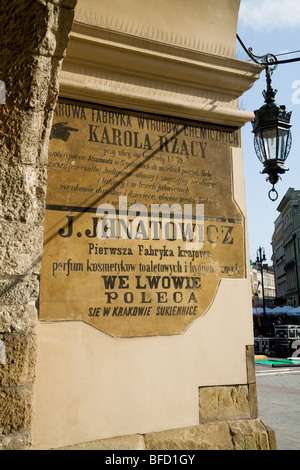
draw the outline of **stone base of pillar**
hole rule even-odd
[[[208,422],[195,426],[169,430],[141,435],[136,435],[117,437],[89,442],[61,448],[58,450],[159,450],[163,451],[168,450],[184,450],[188,451],[199,450],[276,450],[276,441],[274,431],[258,419],[241,419],[219,422]]]

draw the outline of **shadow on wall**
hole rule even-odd
[[[161,149],[161,145],[158,144],[154,151],[147,155],[145,151],[141,156],[137,157],[133,168],[130,168],[130,165],[125,166],[123,170],[118,173],[115,177],[116,180],[114,184],[110,187],[102,194],[98,198],[94,203],[99,203],[105,196],[115,189],[125,180],[133,174],[149,160],[155,156]],[[38,258],[34,260],[32,264],[28,267],[27,271],[20,275],[15,277],[13,280],[6,284],[4,286],[0,291],[0,298],[3,302],[7,294],[20,283],[26,280],[26,278],[33,268],[41,262],[43,254],[41,254]],[[184,131],[185,127],[184,124],[166,140],[163,145],[167,144]],[[58,136],[54,125],[51,132],[50,139],[56,139],[61,138],[59,131]],[[44,241],[44,247],[52,240],[55,234],[45,240]],[[74,220],[78,219],[86,212],[84,211],[74,216]],[[62,226],[61,230],[68,230],[67,227],[68,221],[64,226]],[[4,96],[5,94],[5,85],[3,81],[0,81],[0,88],[3,82],[4,88]],[[65,128],[67,133],[71,130],[75,130],[77,129]],[[129,169],[125,176],[120,174]],[[1,87],[0,89],[0,104],[1,102]],[[121,179],[118,179],[119,175]]]

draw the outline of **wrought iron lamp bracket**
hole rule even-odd
[[[267,90],[263,93],[266,103],[270,103],[275,101],[275,96],[278,90],[273,90],[271,84],[271,79],[273,72],[278,66],[278,62],[277,58],[274,54],[268,53],[262,56],[258,56],[253,54],[251,46],[247,51],[252,60],[261,65],[265,68],[266,74]]]
[[[245,51],[248,55],[256,64],[261,65],[265,68],[266,74],[267,85],[267,89],[264,96],[267,103],[270,98],[270,102],[273,102],[276,94],[278,90],[273,90],[271,86],[271,77],[274,71],[278,66],[278,59],[274,54],[270,53],[261,56],[253,54],[253,48],[251,47],[247,49],[243,43],[238,35],[237,36],[239,41]]]
[[[277,64],[278,62],[277,58],[274,54],[268,53],[264,55],[260,56],[253,54],[253,49],[250,47],[247,51],[252,60],[259,64],[260,64],[271,69],[271,70],[275,70],[277,68]]]

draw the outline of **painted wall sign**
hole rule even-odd
[[[212,304],[220,278],[243,278],[245,274],[244,245],[244,219],[232,196],[231,147],[239,146],[240,132],[230,128],[160,116],[156,116],[61,99],[56,108],[49,144],[48,179],[44,233],[44,251],[42,265],[40,305],[40,321],[81,320],[108,334],[121,337],[178,334],[183,332],[191,322],[203,315]]]

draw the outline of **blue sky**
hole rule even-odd
[[[271,242],[275,220],[279,214],[277,207],[289,187],[300,189],[300,62],[278,65],[277,69],[273,72],[272,81],[273,88],[278,90],[276,97],[276,102],[281,105],[285,105],[288,111],[292,111],[292,148],[286,163],[289,170],[276,185],[279,196],[276,202],[269,201],[268,192],[271,187],[270,183],[265,181],[265,176],[260,173],[263,168],[256,156],[253,145],[253,136],[251,123],[246,124],[242,129],[242,134],[247,204],[248,226],[250,258],[255,261],[256,251],[261,245],[265,248],[267,260],[271,264],[272,249]],[[299,51],[297,54],[278,56],[278,59],[296,58],[300,56],[300,0],[241,0],[238,28],[238,33],[247,48],[252,47],[254,54],[259,55],[270,53],[275,55],[293,51]],[[266,87],[265,71],[261,73],[261,77],[250,90],[243,95],[240,100],[241,109],[252,111],[261,107],[264,101],[262,92]],[[244,60],[250,59],[237,42],[237,58]]]

